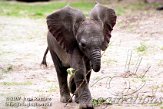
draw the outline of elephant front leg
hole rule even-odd
[[[71,67],[75,69],[76,71],[74,78],[75,86],[76,84],[76,89],[75,93],[77,97],[78,98],[76,98],[80,106],[78,107],[81,109],[93,109],[93,106],[91,102],[92,99],[88,84],[87,77],[87,73],[86,73],[87,71],[86,66],[84,61],[84,57],[79,53],[81,52],[75,51],[72,56],[71,59]]]
[[[88,84],[84,81],[85,82],[81,81],[83,82],[79,82],[77,83],[76,81],[76,87],[78,87],[77,90],[76,94],[77,93],[76,101],[77,100],[80,106],[79,105],[79,109],[88,109],[86,108],[91,109],[93,109],[93,106],[91,102],[92,99],[90,91],[88,87]]]
[[[56,70],[58,79],[60,91],[60,101],[64,103],[71,102],[72,100],[70,96],[70,95],[67,83],[67,74],[66,70],[67,68],[63,66],[60,60],[56,54],[51,50],[50,51]]]

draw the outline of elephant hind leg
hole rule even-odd
[[[60,94],[61,98],[60,96],[60,101],[64,103],[69,102],[71,102],[72,101],[68,87],[67,82],[67,74],[68,76],[66,69],[67,71],[67,67],[64,67],[62,64],[62,63],[54,51],[50,50],[51,55],[52,57],[53,63],[54,63],[57,74],[59,85],[60,90]]]

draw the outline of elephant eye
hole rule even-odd
[[[85,43],[81,43],[81,47],[84,48],[86,48],[86,44]]]
[[[80,44],[79,42],[80,47],[85,48],[86,48],[86,41],[85,40],[81,40]]]
[[[79,43],[80,47],[85,48],[86,48],[86,44],[81,42]]]

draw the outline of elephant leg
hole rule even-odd
[[[71,67],[75,69],[76,71],[75,75],[74,76],[74,82],[76,86],[77,92],[76,90],[77,98],[79,100],[77,100],[80,105],[80,108],[83,109],[87,108],[92,109],[93,109],[93,104],[92,106],[91,99],[92,99],[91,94],[89,89],[86,75],[86,71],[87,71],[85,62],[84,57],[85,56],[81,56],[80,52],[76,51],[74,51],[71,58]]]
[[[87,83],[89,83],[91,74],[91,68],[90,61],[87,59],[85,59],[86,71],[86,75]],[[71,93],[74,94],[74,93],[76,89],[76,87],[74,79],[74,75],[72,75],[69,80],[69,88]],[[79,103],[78,98],[78,94],[75,94],[75,102],[78,103]]]
[[[86,82],[89,84],[91,73],[91,66],[90,62],[86,57],[84,60],[86,67]],[[75,89],[76,90],[75,82],[74,81],[74,77],[73,79],[69,79],[72,80],[73,83],[72,86],[73,91]],[[79,100],[78,95],[77,93],[75,96],[75,102],[78,103],[80,102],[77,100]]]
[[[78,90],[77,89],[77,93],[75,97],[75,101],[80,104],[80,105],[79,109],[93,109],[93,106],[91,102],[92,99],[88,84],[86,81],[86,76],[84,80],[84,77],[81,82],[79,78],[79,76],[81,76],[79,73],[75,75],[74,79],[76,86]],[[79,90],[78,88],[79,86]]]
[[[62,65],[62,63],[54,51],[50,50],[50,51],[52,58],[54,64],[56,69],[58,79],[60,91],[60,97],[61,95],[60,100],[60,101],[64,103],[69,102],[71,102],[72,101],[69,91],[67,83],[67,75],[68,75],[66,71],[68,69]]]

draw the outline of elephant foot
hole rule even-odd
[[[72,102],[72,99],[70,95],[63,95],[65,96],[61,96],[60,99],[61,102],[64,103]]]
[[[90,103],[86,104],[81,104],[79,105],[79,109],[94,109],[93,105]]]

